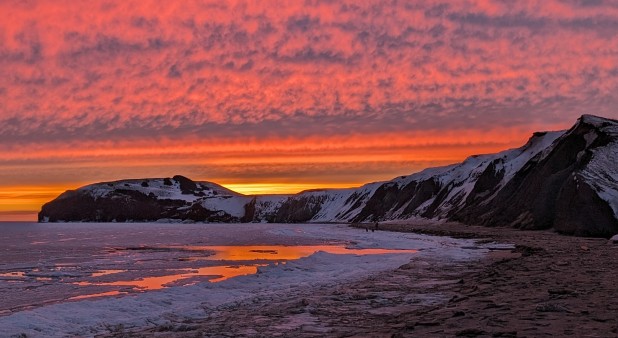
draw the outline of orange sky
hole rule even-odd
[[[533,131],[568,128],[582,112],[617,118],[618,94],[618,5],[608,0],[484,1],[480,0],[407,2],[361,1],[181,1],[177,2],[112,0],[91,2],[10,0],[0,2],[0,220],[31,219],[41,205],[66,189],[94,182],[127,178],[185,175],[194,179],[214,181],[247,193],[293,192],[314,187],[344,187],[409,174],[426,167],[457,162],[472,154],[493,152],[522,145]]]

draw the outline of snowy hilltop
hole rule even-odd
[[[39,215],[40,222],[77,221],[89,222],[162,221],[249,222],[354,222],[396,220],[415,218],[458,221],[463,223],[491,226],[508,226],[526,229],[553,229],[567,234],[610,237],[618,232],[618,121],[584,114],[568,131],[535,133],[523,147],[492,154],[471,156],[461,163],[447,166],[429,169],[385,182],[370,183],[359,188],[305,191],[294,195],[268,195],[250,196],[239,194],[212,182],[195,182],[183,176],[169,178],[126,180],[94,184],[64,193],[54,200],[44,205]]]

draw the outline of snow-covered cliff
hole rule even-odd
[[[535,133],[523,147],[492,154],[471,156],[461,163],[426,170],[385,182],[370,183],[359,188],[305,191],[294,195],[272,195],[250,196],[239,194],[211,182],[195,182],[183,176],[170,178],[127,180],[94,184],[64,193],[43,207],[39,215],[39,221],[129,221],[184,220],[218,222],[358,222],[416,218],[443,219],[490,226],[508,226],[531,229],[553,228],[564,233],[580,235],[610,236],[618,232],[618,121],[584,114],[568,131]]]

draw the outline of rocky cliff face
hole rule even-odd
[[[136,221],[181,220],[219,222],[231,222],[238,221],[244,214],[244,207],[251,199],[210,182],[195,182],[183,176],[176,176],[172,178],[126,180],[100,183],[65,192],[54,200],[44,205],[39,215],[39,221],[44,222],[73,221],[96,222],[117,222]]]
[[[569,131],[535,133],[523,147],[494,154],[472,156],[459,164],[429,169],[386,182],[372,183],[356,189],[346,189],[307,191],[295,195],[249,196],[241,195],[209,182],[194,182],[182,176],[165,179],[128,180],[90,185],[74,191],[68,191],[44,206],[39,216],[40,221],[151,221],[163,219],[220,222],[355,222],[402,219],[417,217],[458,221],[469,224],[480,224],[488,226],[508,226],[526,229],[553,229],[566,234],[608,237],[618,232],[618,121],[587,115],[583,115]]]
[[[487,225],[506,225],[529,229],[543,229],[552,228],[564,233],[579,235],[593,235],[608,236],[618,231],[617,211],[618,197],[618,144],[618,122],[589,116],[583,116],[576,125],[561,136],[550,146],[529,160],[495,196],[484,204],[457,213],[454,218],[467,223],[476,222]]]

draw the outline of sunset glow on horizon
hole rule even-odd
[[[535,131],[568,129],[582,113],[618,119],[618,3],[606,0],[579,0],[345,1],[130,1],[8,0],[0,3],[0,183],[0,220],[34,220],[41,205],[63,192],[86,184],[132,178],[186,176],[194,180],[215,182],[244,194],[280,194],[320,188],[347,188],[417,172],[425,168],[458,162],[473,154],[491,153],[523,145]]]

